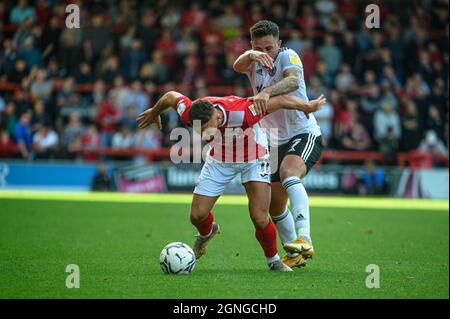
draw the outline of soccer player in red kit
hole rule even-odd
[[[255,235],[263,250],[270,269],[280,271],[293,271],[281,262],[277,249],[276,228],[268,214],[270,202],[270,167],[267,137],[264,130],[260,128],[258,122],[267,114],[282,108],[302,110],[306,113],[314,112],[327,101],[322,95],[316,100],[307,102],[295,96],[281,95],[274,97],[269,100],[266,114],[257,115],[252,102],[244,98],[235,96],[217,97],[203,97],[193,101],[178,92],[169,91],[153,107],[140,114],[137,119],[139,127],[146,127],[155,122],[161,129],[160,113],[171,107],[176,110],[184,124],[193,127],[195,131],[201,135],[202,139],[209,141],[210,148],[195,188],[190,213],[191,223],[196,227],[199,233],[193,247],[197,260],[206,252],[207,243],[220,231],[219,225],[214,222],[214,217],[211,211],[216,201],[223,193],[227,185],[237,174],[241,174],[241,181],[248,195],[250,216],[256,230]],[[243,152],[238,151],[240,146]]]

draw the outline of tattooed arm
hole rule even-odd
[[[248,100],[254,101],[255,109],[258,114],[264,114],[267,110],[267,103],[270,97],[285,94],[287,94],[296,90],[299,88],[300,82],[301,71],[296,67],[286,69],[283,73],[283,79],[275,84],[271,86],[266,88],[259,93],[253,97]]]

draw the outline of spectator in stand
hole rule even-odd
[[[129,105],[129,92],[130,92],[128,88],[125,84],[125,81],[123,77],[119,75],[114,80],[114,84],[113,88],[109,91],[109,98],[114,100],[114,104],[120,112],[123,112],[125,108]]]
[[[95,154],[95,150],[99,148],[101,144],[101,137],[99,133],[98,132],[97,126],[95,123],[91,123],[88,127],[85,132],[82,136],[81,138],[82,148],[84,151],[92,151],[94,152],[90,153],[89,152],[84,155],[84,159],[88,161],[97,160],[98,156]]]
[[[36,100],[36,101],[33,106],[32,118],[31,120],[32,132],[35,133],[39,130],[43,122],[44,123],[50,123],[50,118],[49,114],[46,110],[45,104],[40,100]]]
[[[138,80],[136,80],[132,82],[128,97],[128,99],[126,107],[135,106],[137,110],[138,115],[139,114],[146,110],[151,102],[150,102],[148,94],[143,90],[142,83]]]
[[[46,25],[49,21],[52,13],[51,12],[50,3],[46,0],[38,0],[36,5],[35,8],[37,20],[38,25]]]
[[[335,79],[335,87],[340,91],[344,93],[346,93],[352,89],[354,87],[355,83],[355,79],[353,74],[352,74],[350,66],[348,64],[344,64],[341,66],[341,70],[337,75]]]
[[[34,153],[35,159],[49,159],[54,157],[58,148],[58,144],[59,138],[56,132],[49,127],[47,123],[42,123],[38,131],[33,137],[33,143],[32,148]]]
[[[0,115],[0,119],[1,127],[6,129],[6,130],[10,136],[14,136],[15,132],[15,129],[18,122],[16,115],[16,107],[14,103],[12,102],[8,102],[5,106],[5,110]]]
[[[92,191],[110,191],[114,190],[113,183],[113,181],[108,171],[108,170],[107,166],[105,162],[102,161],[98,163],[97,171],[94,176],[91,188]]]
[[[17,146],[23,159],[30,159],[30,154],[32,146],[32,131],[30,123],[31,121],[31,113],[32,112],[28,111],[21,114],[19,122],[16,125],[14,135],[14,139]]]
[[[126,126],[122,126],[119,131],[114,134],[112,139],[112,143],[111,147],[115,149],[119,149],[126,150],[133,148],[135,139],[134,136]],[[113,157],[117,160],[129,160],[131,157],[127,155],[116,155]]]
[[[44,27],[42,41],[42,47],[44,47],[46,52],[48,56],[55,58],[59,54],[60,46],[59,47],[61,33],[62,31],[60,27],[60,22],[56,16],[52,16],[49,21],[49,23],[43,24]]]
[[[120,126],[128,128],[129,131],[134,132],[136,131],[136,119],[139,113],[142,113],[137,111],[137,107],[134,105],[130,105],[126,110],[124,114],[120,123]]]
[[[354,32],[346,31],[343,35],[342,43],[340,44],[342,49],[342,55],[343,63],[350,65],[354,64],[358,59],[357,54],[356,41]]]
[[[23,59],[17,59],[15,62],[14,69],[11,70],[7,76],[8,81],[14,83],[19,83],[25,78],[28,76],[28,71],[26,68],[26,61]]]
[[[9,133],[6,129],[0,127],[0,158],[7,158],[11,157],[14,153],[15,149],[15,145]]]
[[[0,50],[0,78],[5,76],[6,74],[6,79],[9,80],[8,78],[13,71],[15,67],[15,62],[18,56],[16,50],[14,50],[13,45],[11,39],[3,39],[5,40],[0,40],[0,43],[2,43],[3,50]]]
[[[58,61],[60,61],[62,66],[67,69],[70,75],[74,76],[78,70],[78,66],[81,61],[83,56],[82,47],[82,43],[78,43],[76,37],[77,33],[71,29],[67,29],[67,32],[62,32],[60,36],[60,47],[58,51]]]
[[[122,73],[128,81],[132,81],[138,78],[140,69],[144,62],[145,62],[146,56],[142,48],[142,42],[138,39],[133,39],[130,48],[125,50],[121,63]]]
[[[74,152],[79,152],[82,148],[82,137],[84,133],[85,129],[81,121],[80,114],[76,112],[70,114],[68,123],[64,130],[61,141],[61,146],[62,150],[69,158],[73,158]]]
[[[88,61],[95,65],[100,57],[101,52],[110,45],[112,39],[109,28],[105,22],[105,18],[103,14],[100,13],[92,15],[89,25],[86,26],[83,35],[83,44],[84,54]]]
[[[419,144],[421,138],[422,132],[421,125],[418,113],[416,104],[411,100],[406,100],[404,104],[405,106],[405,113],[402,117],[402,128],[401,149],[407,152],[417,148]]]
[[[66,105],[67,105],[70,97],[74,92],[75,94],[75,78],[73,77],[68,77],[64,79],[61,90],[58,91],[56,95],[56,103],[58,110],[58,116],[60,112]]]
[[[113,135],[117,130],[117,126],[120,120],[121,116],[121,112],[116,108],[114,99],[110,97],[101,104],[97,117],[97,123],[99,123],[100,129],[101,139],[100,143],[101,147],[110,147],[112,142]]]
[[[301,38],[301,34],[299,30],[294,29],[292,30],[291,30],[289,39],[286,41],[285,46],[293,50],[298,54],[302,54],[304,45],[304,41]]]
[[[371,145],[371,141],[369,135],[366,130],[364,126],[358,122],[357,117],[357,112],[352,112],[350,118],[349,122],[346,129],[340,137],[338,137],[344,150],[355,151],[368,151]]]
[[[152,58],[151,61],[147,67],[148,68],[147,75],[148,73],[147,79],[152,81],[156,83],[157,84],[163,84],[167,82],[169,78],[169,70],[167,66],[163,63],[163,56],[162,51],[158,50],[154,50],[152,54]]]
[[[434,155],[448,156],[448,152],[449,152],[445,145],[439,138],[435,131],[431,130],[430,130],[426,133],[425,137],[420,143],[418,150],[424,152],[430,153]]]
[[[150,127],[145,129],[138,129],[135,138],[134,143],[134,147],[138,149],[144,149],[148,150],[151,149],[156,150],[162,147],[162,134],[160,130],[155,126]],[[134,159],[135,162],[141,164],[145,163],[146,159],[145,156],[137,155]]]
[[[92,72],[90,66],[87,62],[83,62],[79,64],[79,69],[75,77],[77,85],[78,84],[91,84],[95,81],[95,77]]]
[[[361,100],[361,109],[363,117],[363,124],[367,127],[370,132],[374,132],[373,126],[375,113],[379,110],[381,103],[381,99],[380,90],[379,86],[373,83],[366,86],[367,94]]]
[[[125,34],[121,36],[119,42],[120,50],[122,51],[130,49],[132,45],[132,43],[136,36],[136,28],[133,26],[132,26],[128,28]]]
[[[108,57],[105,62],[102,71],[102,79],[107,85],[111,85],[116,77],[120,75],[119,65],[119,61],[117,57],[118,56],[113,55],[113,56]]]
[[[334,76],[329,72],[328,71],[326,63],[324,61],[320,61],[317,63],[315,76],[319,78],[323,84],[327,87],[333,87],[334,85]]]
[[[141,41],[144,47],[145,52],[151,52],[153,51],[158,32],[155,25],[156,21],[156,16],[152,9],[145,9],[141,17],[140,23],[137,27],[137,31],[136,32],[137,36]]]
[[[308,81],[311,76],[312,75],[313,75],[317,68],[317,64],[318,64],[320,60],[320,56],[317,52],[313,47],[313,43],[309,40],[308,40],[303,43],[304,47],[303,46],[303,51],[299,53],[300,56],[303,64],[304,70],[304,75],[305,81]]]
[[[97,109],[98,107],[106,97],[106,89],[105,84],[102,80],[98,79],[100,80],[95,81],[94,86],[93,84],[92,99],[93,109]]]
[[[197,30],[201,29],[206,23],[208,18],[208,16],[207,12],[201,9],[200,3],[196,2],[192,2],[188,10],[184,12],[182,16],[181,23],[183,25],[191,25]]]
[[[383,68],[383,72],[379,80],[380,85],[383,86],[386,84],[391,90],[395,92],[399,92],[400,91],[402,86],[398,75],[395,71],[393,67],[390,65],[385,65]]]
[[[356,114],[358,111],[358,104],[356,100],[348,99],[343,102],[343,107],[338,109],[335,117],[334,126],[334,136],[337,140],[337,145],[341,145],[340,141],[340,137],[346,135],[350,130],[352,124],[352,120],[356,118],[355,112]]]
[[[427,120],[425,124],[425,126],[426,130],[430,130],[435,132],[440,141],[444,139],[444,120],[440,113],[440,112],[437,106],[433,104],[431,104],[428,109],[428,113]]]
[[[28,4],[27,0],[19,0],[17,4],[12,10],[10,16],[10,22],[13,23],[20,24],[28,18],[31,18],[33,22],[36,20],[36,13],[34,7],[28,5]]]
[[[384,103],[388,103],[392,105],[395,110],[399,110],[399,102],[398,100],[391,89],[389,85],[386,84],[382,86],[382,94],[380,100],[380,105]]]
[[[13,48],[18,51],[23,50],[23,49],[25,45],[25,41],[30,38],[33,38],[33,34],[31,30],[32,28],[33,22],[31,18],[26,18],[14,34],[13,39],[12,37]]]
[[[330,34],[326,34],[325,36],[323,45],[319,47],[318,52],[322,59],[325,63],[327,67],[327,70],[331,76],[334,76],[340,68],[342,60],[342,54],[339,48],[335,45],[335,41],[334,37]]]
[[[398,141],[401,137],[401,125],[399,116],[393,108],[391,104],[385,103],[381,105],[381,109],[376,112],[374,116],[374,136],[376,141],[380,142],[381,140],[389,135],[389,139],[394,139]]]
[[[47,77],[47,72],[43,69],[37,69],[35,74],[35,78],[32,82],[30,89],[33,98],[42,100],[44,103],[48,103],[51,97],[53,89],[53,80],[48,78]]]
[[[31,102],[31,95],[27,86],[28,79],[24,79],[22,82],[23,86],[22,84],[19,89],[18,89],[14,92],[13,101],[15,104],[15,109],[16,107],[15,113],[17,114],[21,114],[32,109],[33,106]]]
[[[238,34],[238,29],[240,29],[243,23],[241,17],[235,13],[232,4],[224,4],[223,14],[218,18],[218,23],[219,27],[223,34],[225,39],[229,39],[232,38]]]
[[[160,22],[162,27],[165,28],[172,29],[179,25],[180,19],[181,21],[181,16],[177,9],[173,6],[169,6],[161,17]]]
[[[399,148],[399,141],[394,129],[389,126],[386,134],[381,139],[378,144],[379,148],[379,152],[381,153],[382,157],[382,163],[389,165],[395,165]]]
[[[31,69],[34,66],[42,66],[43,60],[43,58],[40,50],[36,47],[35,46],[34,42],[33,37],[29,37],[24,41],[24,45],[22,49],[18,52],[18,56],[26,61],[27,68]]]
[[[170,29],[164,29],[162,32],[161,37],[156,42],[155,48],[163,53],[162,54],[162,61],[166,67],[170,70],[174,67],[176,59],[175,52],[176,54],[176,42],[173,38]]]
[[[313,30],[318,28],[320,24],[320,22],[316,15],[313,11],[313,9],[310,4],[305,4],[303,7],[303,12],[299,18],[297,19],[297,23],[298,27],[302,30]]]
[[[1,121],[1,116],[5,109],[6,104],[5,100],[1,95],[0,97],[0,123]]]
[[[359,195],[382,195],[387,193],[387,184],[384,170],[375,166],[375,162],[369,160],[365,162],[365,170],[362,175],[359,190]]]

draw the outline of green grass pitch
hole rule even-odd
[[[19,193],[13,196],[2,196],[0,191],[0,298],[297,298],[449,298],[449,239],[448,202],[428,206],[426,202],[390,201],[400,205],[383,205],[383,199],[357,202],[353,199],[339,198],[335,201],[312,197],[311,218],[312,234],[317,254],[307,267],[290,273],[275,273],[268,270],[261,250],[254,236],[254,230],[243,198],[218,203],[214,211],[216,220],[221,226],[223,232],[211,241],[207,254],[198,261],[192,274],[184,276],[164,275],[159,266],[159,252],[169,242],[180,241],[192,245],[195,232],[188,219],[190,195],[148,195],[133,197],[117,195],[100,195],[82,199],[68,196],[57,198],[50,195],[23,196]],[[68,264],[77,264],[80,268],[80,289],[67,289],[64,283],[69,274],[64,271]],[[365,284],[368,264],[377,264],[380,270],[380,289],[368,289]]]

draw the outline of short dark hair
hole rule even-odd
[[[271,35],[275,38],[279,38],[279,28],[277,24],[271,21],[266,20],[262,20],[260,21],[259,21],[250,28],[251,39],[260,38],[266,36]]]
[[[214,113],[214,106],[210,101],[206,100],[198,99],[192,103],[189,109],[189,121],[190,121],[192,125],[194,120],[200,120],[202,125],[210,121]]]

